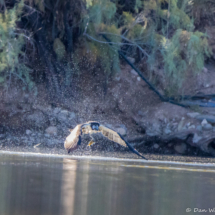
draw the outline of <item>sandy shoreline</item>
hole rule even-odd
[[[11,156],[35,157],[41,157],[62,158],[80,160],[88,160],[118,162],[125,162],[131,164],[132,164],[131,167],[135,167],[135,165],[148,164],[153,165],[151,164],[166,165],[177,165],[196,166],[200,166],[215,167],[215,158],[197,157],[179,156],[175,156],[148,154],[145,155],[149,160],[140,159],[126,158],[121,157],[127,155],[127,153],[118,153],[120,157],[113,157],[113,155],[107,152],[102,156],[96,155],[69,155],[65,152],[62,151],[64,150],[60,150],[59,153],[49,150],[49,151],[44,149],[39,152],[36,152],[32,150],[27,150],[21,151],[21,147],[20,150],[15,149],[9,150],[1,150],[0,152],[0,156],[6,155]]]

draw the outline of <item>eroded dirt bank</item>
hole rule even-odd
[[[38,94],[36,97],[33,92],[24,92],[21,87],[17,84],[11,87],[8,91],[2,88],[0,92],[0,144],[1,150],[7,150],[14,147],[29,148],[35,150],[41,147],[56,150],[63,150],[63,143],[71,128],[80,123],[91,120],[96,120],[120,133],[127,140],[132,144],[142,153],[174,154],[208,156],[215,156],[215,109],[211,108],[199,108],[187,109],[168,103],[161,102],[158,98],[129,66],[124,65],[121,72],[111,82],[107,83],[105,88],[98,73],[92,76],[86,73],[73,85],[73,96],[57,104],[50,100],[47,91],[43,85],[38,85]],[[214,92],[214,79],[210,78],[215,74],[214,66],[208,65],[200,75],[192,79],[184,86],[187,90],[188,94],[205,93],[209,94]],[[106,141],[98,136],[98,143],[89,149],[85,146],[90,138],[86,136],[84,139],[82,148],[74,152],[74,154],[88,154],[101,155],[105,152],[110,152],[115,156],[122,156],[116,152],[120,152],[123,156],[131,158],[137,158],[137,156],[114,144]]]

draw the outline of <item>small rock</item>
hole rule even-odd
[[[211,115],[199,115],[195,117],[196,119],[200,120],[204,120],[204,119],[208,121],[206,122],[215,123],[215,116]]]
[[[138,114],[139,116],[144,117],[145,117],[148,112],[148,110],[144,112],[140,110],[139,109]]]
[[[61,109],[62,108],[58,108],[58,107],[54,109],[53,112],[55,115],[59,113],[60,113]]]
[[[112,129],[113,128],[112,124],[110,124],[106,123],[105,126],[107,126],[107,127]]]
[[[67,122],[69,117],[69,111],[65,110],[61,110],[63,111],[59,111],[61,112],[59,113],[57,119],[58,117],[58,120],[62,123]]]
[[[53,126],[49,126],[45,131],[46,133],[52,135],[56,135],[57,133],[57,127]]]
[[[160,146],[156,143],[152,146],[156,149],[160,148],[158,147]]]
[[[205,83],[204,86],[205,88],[209,88],[210,86],[210,84],[209,83]]]
[[[76,115],[74,112],[71,112],[69,115],[70,120],[73,119],[75,119]]]
[[[171,133],[171,131],[168,127],[164,129],[164,133],[167,135]]]
[[[196,132],[193,137],[193,143],[198,143],[202,138],[203,137],[199,136]]]
[[[119,128],[117,128],[114,130],[123,136],[126,135],[127,132],[125,128],[121,127]]]
[[[133,68],[130,72],[134,75],[137,76],[138,74]]]
[[[68,117],[71,117],[69,116],[70,112],[66,110],[62,110],[58,115],[58,118],[68,119]]]
[[[186,130],[187,129],[186,125],[184,126],[183,126],[182,130]]]
[[[159,123],[155,123],[153,124],[151,125],[153,126],[148,126],[146,127],[146,131],[145,131],[147,135],[152,137],[153,136],[158,136],[162,134],[162,130],[160,124]]]
[[[205,124],[203,127],[202,125],[203,130],[210,130],[214,127],[209,123]]]
[[[47,125],[47,120],[45,115],[40,111],[36,111],[32,114],[27,116],[26,119],[28,122],[28,123],[37,127],[42,127],[46,125]]]
[[[53,117],[50,119],[49,120],[51,126],[56,126],[57,124],[57,118],[55,117]]]
[[[30,135],[32,133],[30,129],[29,131],[28,129],[24,132],[28,135]]]
[[[29,136],[29,141],[34,142],[35,140],[35,138],[31,136]]]
[[[195,128],[199,131],[202,131],[202,127],[203,126],[199,125]]]
[[[183,128],[184,124],[184,120],[185,118],[183,116],[182,118],[178,125],[178,131],[181,131]]]
[[[47,146],[50,148],[52,148],[56,145],[58,145],[59,141],[56,139],[48,139],[46,142]]]
[[[201,115],[197,112],[193,112],[191,113],[187,113],[187,116],[191,118],[195,118],[199,115]]]
[[[137,77],[137,81],[140,81],[142,79],[139,77]]]
[[[132,63],[135,63],[135,58],[129,57],[126,58]]]
[[[208,71],[209,70],[205,67],[203,67],[202,72],[207,73]]]
[[[28,145],[29,147],[33,146],[33,142],[29,141],[28,140]]]
[[[176,122],[172,123],[172,126],[177,126],[178,124],[179,123]]]
[[[186,125],[187,129],[189,127],[191,123],[189,121]]]
[[[206,119],[202,119],[204,120],[201,122],[202,127],[206,125],[207,124],[208,124],[207,120]]]
[[[62,110],[60,113],[67,116],[69,115],[69,111],[65,110]]]
[[[171,128],[171,130],[175,132],[177,130],[178,124],[179,123],[172,123]]]
[[[176,144],[174,147],[174,148],[177,153],[184,154],[186,152],[187,146],[185,143],[179,143],[181,144]]]
[[[187,128],[189,129],[195,129],[195,125],[192,125]]]
[[[6,134],[0,134],[0,140],[2,140],[6,138]]]
[[[118,76],[116,76],[115,79],[116,81],[120,81],[121,78]]]
[[[43,135],[48,138],[51,136],[48,134]]]

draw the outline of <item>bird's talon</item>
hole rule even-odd
[[[95,143],[92,139],[87,146],[90,146],[94,144]]]

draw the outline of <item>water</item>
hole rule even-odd
[[[16,155],[0,154],[0,215],[103,215],[135,215],[144,214],[148,215],[152,214],[165,215],[172,214],[176,215],[191,214],[199,214],[193,210],[208,210],[205,214],[210,214],[209,209],[215,208],[214,198],[215,196],[215,164],[207,165],[187,165],[179,164],[133,161],[119,161],[84,159],[76,159],[49,157],[24,156]],[[192,211],[188,213],[186,209]]]

